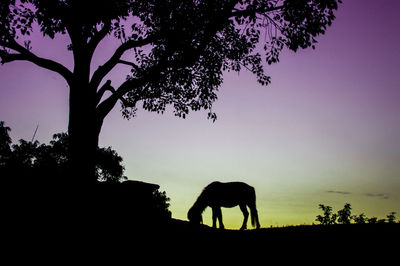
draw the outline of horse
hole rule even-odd
[[[202,224],[202,214],[207,207],[211,207],[212,211],[213,228],[216,228],[217,219],[219,220],[219,229],[224,229],[224,225],[222,219],[221,207],[225,207],[230,208],[239,205],[244,217],[243,223],[240,230],[246,230],[249,213],[247,209],[247,205],[249,207],[251,215],[251,221],[252,225],[259,229],[260,225],[258,217],[258,213],[256,207],[256,200],[255,189],[251,186],[242,182],[230,182],[224,183],[215,181],[205,187],[193,205],[189,210],[187,215],[189,220],[192,224]]]

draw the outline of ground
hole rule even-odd
[[[88,194],[85,189],[79,197],[79,193],[63,189],[46,193],[42,190],[6,190],[3,186],[2,231],[2,242],[7,244],[2,254],[16,254],[12,259],[28,258],[33,265],[31,258],[45,259],[54,256],[64,261],[82,253],[94,260],[112,254],[113,259],[118,259],[126,256],[130,262],[136,261],[147,253],[145,260],[160,261],[164,264],[190,257],[190,261],[184,261],[190,265],[201,265],[200,260],[209,261],[217,257],[222,261],[252,258],[269,262],[277,259],[283,262],[289,261],[312,260],[324,264],[328,261],[347,265],[348,259],[352,259],[356,265],[360,265],[360,260],[379,260],[380,265],[396,259],[400,234],[400,224],[368,224],[332,225],[328,226],[318,225],[306,225],[276,228],[262,228],[258,230],[224,230],[214,229],[207,226],[193,226],[189,222],[175,219],[168,220],[164,214],[160,222],[151,212],[144,216],[142,201],[136,201],[136,205],[124,201],[124,197],[117,197],[115,193],[107,196],[105,201],[104,192]]]

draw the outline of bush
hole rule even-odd
[[[38,141],[28,141],[21,139],[18,144],[12,144],[9,134],[11,129],[5,126],[3,121],[0,121],[0,172],[3,178],[3,182],[5,177],[15,182],[20,178],[22,182],[26,181],[43,182],[65,181],[64,178],[69,178],[65,175],[68,162],[67,158],[69,137],[67,133],[58,133],[53,135],[53,138],[48,145],[39,143]],[[122,163],[123,159],[117,152],[110,147],[105,148],[98,148],[96,159],[96,175],[98,180],[105,182],[120,182],[128,179],[124,175],[125,168]]]
[[[396,212],[392,212],[388,215],[387,216],[388,223],[395,223],[396,218],[395,216]]]
[[[362,213],[358,216],[353,216],[353,219],[356,224],[365,224],[367,221],[368,220],[364,213]]]
[[[346,203],[343,209],[339,210],[337,214],[332,213],[332,207],[323,205],[324,204],[319,204],[319,208],[324,212],[323,216],[317,215],[316,221],[317,221],[324,225],[336,224],[336,218],[338,223],[343,224],[351,224],[352,219],[355,224],[373,224],[392,223],[396,223],[396,215],[395,217],[396,212],[392,212],[387,215],[385,219],[378,219],[377,217],[373,217],[369,218],[363,213],[357,216],[357,215],[351,216],[351,205],[348,203]]]

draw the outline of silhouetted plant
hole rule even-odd
[[[357,215],[353,216],[353,219],[356,224],[365,224],[367,222],[368,218],[366,217],[364,213],[359,214],[361,215],[355,216]]]
[[[17,178],[33,176],[36,178],[42,178],[47,177],[55,179],[60,175],[64,177],[68,162],[68,144],[69,138],[67,133],[60,133],[54,134],[52,139],[49,145],[41,144],[37,141],[32,142],[20,139],[18,144],[13,144],[10,148],[11,140],[9,133],[12,130],[8,127],[4,127],[4,121],[0,121],[0,144],[2,147],[0,159],[0,171],[5,176]],[[98,148],[96,159],[96,176],[99,181],[120,182],[127,179],[124,175],[125,168],[122,164],[123,159],[116,151],[111,149],[111,147],[105,148]]]
[[[170,218],[171,217],[171,213],[168,208],[169,208],[170,204],[170,198],[168,197],[167,196],[165,191],[161,191],[157,190],[153,192],[153,199],[154,205],[157,211],[158,214],[159,212],[162,216]]]
[[[391,212],[388,216],[387,214],[387,219],[388,223],[395,223],[396,219],[395,214],[397,213],[395,212]]]
[[[324,204],[319,204],[319,208],[324,212],[323,216],[319,215],[317,215],[316,221],[320,222],[321,224],[326,225],[334,224],[336,223],[337,215],[332,213],[332,207],[323,205]]]
[[[142,226],[157,225],[165,224],[171,217],[171,213],[168,209],[170,200],[167,196],[165,191],[158,191],[158,185],[135,181],[121,182],[127,179],[124,175],[124,167],[122,163],[122,157],[118,155],[116,151],[109,148],[99,148],[96,159],[96,175],[99,181],[96,189],[85,191],[89,196],[90,200],[94,200],[95,204],[91,206],[93,211],[92,215],[98,215],[100,224],[105,222],[104,226],[109,226],[128,219],[130,223]],[[9,133],[12,129],[5,127],[4,122],[0,121],[0,143],[2,147],[0,161],[0,185],[5,188],[16,189],[17,193],[28,192],[35,196],[39,195],[44,196],[48,201],[50,192],[51,201],[61,200],[51,192],[62,195],[73,193],[65,180],[65,172],[68,162],[67,156],[68,152],[68,134],[64,133],[54,134],[49,145],[41,144],[37,141],[33,142],[22,140],[17,144],[12,144]],[[25,195],[30,201],[32,196],[26,196],[26,193],[22,193],[19,199],[25,202]],[[35,206],[36,209],[43,206]],[[58,211],[65,211],[63,208]]]
[[[388,222],[389,223],[396,223],[396,215],[395,217],[396,212],[392,212],[387,215],[385,219],[379,219],[376,217],[372,217],[368,218],[364,213],[357,215],[351,216],[351,206],[349,203],[345,203],[343,210],[339,210],[337,214],[332,214],[332,207],[323,205],[324,204],[319,204],[319,208],[324,212],[324,216],[317,215],[316,221],[317,221],[324,225],[336,223],[336,218],[340,224],[350,224],[352,220],[357,224],[364,224],[366,223],[371,224],[375,224],[379,223],[380,224]]]
[[[10,129],[11,131],[10,127],[5,126],[5,125],[4,121],[0,121],[0,165],[1,165],[5,157],[9,156],[11,151],[11,147],[10,146],[12,142],[10,137],[9,135]]]
[[[351,205],[348,203],[346,203],[343,209],[338,211],[338,222],[342,224],[350,224],[351,222]]]
[[[256,1],[252,0],[217,1],[199,0],[144,0],[140,1],[128,0],[51,0],[1,0],[0,5],[0,56],[2,64],[18,61],[28,61],[61,75],[69,86],[69,150],[68,155],[71,177],[85,177],[80,182],[92,182],[96,180],[96,157],[100,132],[105,118],[117,103],[121,101],[122,115],[126,118],[134,117],[139,105],[151,112],[163,113],[168,105],[173,107],[175,115],[184,118],[190,111],[207,110],[209,119],[216,120],[216,115],[212,110],[212,105],[217,99],[217,92],[223,81],[223,71],[239,71],[246,69],[255,75],[261,86],[271,83],[270,77],[265,74],[263,63],[271,64],[279,61],[279,54],[285,47],[293,51],[315,46],[317,36],[323,34],[335,18],[334,12],[342,0],[311,0],[307,1],[275,0]],[[67,35],[71,43],[64,46],[73,53],[74,66],[70,69],[59,62],[39,56],[33,48],[30,37],[34,30],[38,30],[45,37],[53,38],[57,35]],[[92,60],[98,46],[107,36],[117,38],[121,43],[112,56],[95,70],[91,70]],[[118,65],[125,65],[131,68],[125,81],[119,84],[104,78]],[[262,56],[256,47],[264,47]],[[106,98],[106,91],[111,92]],[[125,56],[129,51],[130,57]]]

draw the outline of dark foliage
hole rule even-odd
[[[338,222],[342,224],[350,224],[351,222],[351,217],[352,219],[351,212],[351,205],[348,203],[346,203],[343,209],[338,211]]]
[[[316,221],[320,222],[321,225],[330,225],[338,223],[341,224],[351,224],[352,220],[353,220],[355,224],[375,224],[379,223],[380,224],[388,222],[389,223],[396,223],[396,215],[395,217],[396,212],[392,212],[387,215],[387,219],[378,219],[377,217],[373,217],[369,218],[363,213],[359,215],[351,215],[351,204],[346,203],[343,208],[337,212],[337,214],[332,213],[332,207],[321,204],[320,203],[319,208],[324,212],[324,216],[317,215]]]
[[[9,135],[11,129],[5,126],[3,121],[0,121],[0,145],[1,149],[0,156],[0,172],[2,172],[3,178],[20,178],[22,177],[36,179],[48,179],[45,181],[54,182],[64,176],[68,165],[68,143],[69,139],[67,133],[60,133],[54,134],[52,139],[49,145],[41,144],[37,141],[32,142],[21,139],[18,144],[11,145],[11,139]],[[98,148],[96,159],[96,176],[98,181],[107,182],[120,182],[128,179],[124,174],[125,167],[122,164],[123,158],[117,154],[117,152],[110,147],[105,148]]]
[[[324,204],[320,204],[319,207],[323,212],[324,214],[323,216],[319,215],[317,216],[316,220],[322,224],[325,225],[335,224],[336,223],[337,215],[332,213],[332,207],[323,205]]]
[[[78,219],[81,223],[103,228],[116,228],[128,223],[134,226],[142,226],[147,227],[151,225],[163,226],[171,216],[169,209],[169,199],[164,191],[159,191],[159,186],[142,182],[129,180],[123,175],[124,169],[121,157],[111,148],[99,148],[96,160],[96,174],[99,181],[93,186],[81,187],[74,183],[71,183],[66,170],[67,164],[68,135],[64,133],[55,134],[49,145],[41,144],[37,141],[31,142],[20,140],[18,144],[11,145],[9,134],[10,129],[0,122],[0,179],[1,194],[5,199],[5,209],[12,213],[8,218],[19,219],[16,223],[41,221],[45,225],[52,227],[60,223],[70,226],[74,223],[74,219]],[[55,220],[54,216],[60,219],[53,224],[46,224],[45,219]]]

